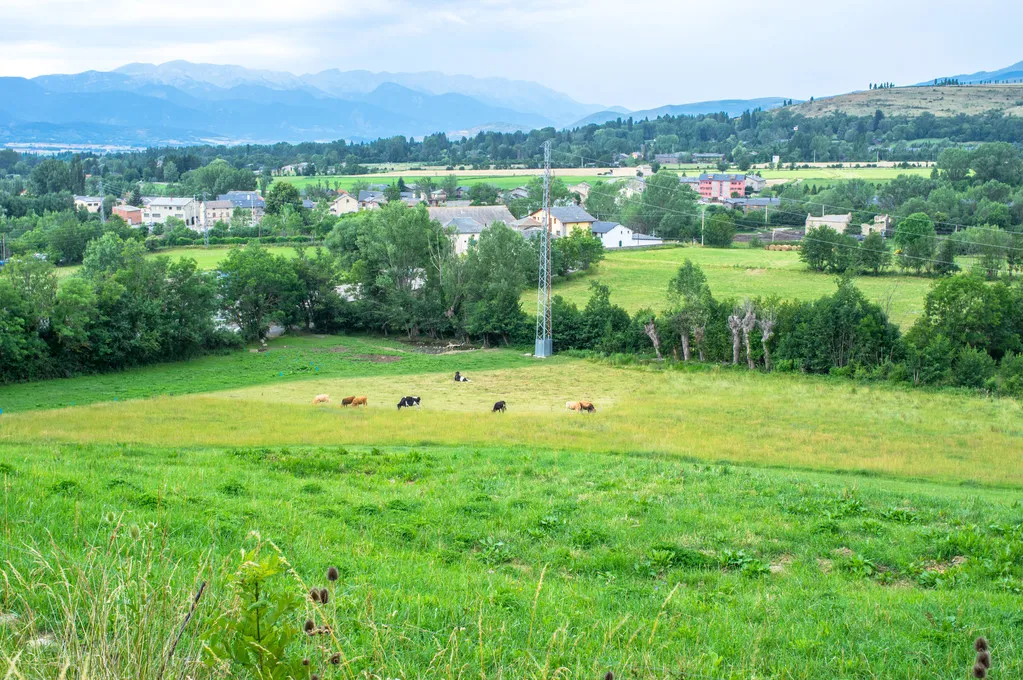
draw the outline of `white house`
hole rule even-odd
[[[168,218],[174,217],[183,221],[187,227],[197,230],[201,221],[201,212],[200,203],[189,197],[180,198],[170,197],[143,197],[143,222],[150,225],[155,224],[165,224]]]
[[[330,213],[335,216],[359,211],[359,204],[358,200],[345,191],[341,191],[335,199],[331,202],[330,209]]]
[[[453,228],[452,240],[453,239],[455,254],[460,255],[465,254],[468,250],[471,244],[478,239],[480,235],[486,227],[472,218],[468,217],[456,217],[442,225],[447,229]]]
[[[659,237],[643,234],[633,233],[633,243],[634,247],[644,247],[662,245],[664,241]]]
[[[74,204],[76,209],[84,208],[91,213],[99,213],[102,203],[104,197],[98,196],[84,196],[74,195]]]
[[[592,224],[591,229],[591,233],[600,239],[605,249],[614,249],[632,247],[634,244],[633,234],[632,230],[616,222],[598,221]]]

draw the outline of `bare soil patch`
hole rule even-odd
[[[401,360],[400,356],[393,355],[371,354],[357,354],[354,358],[361,360],[368,361],[374,363],[393,363]]]

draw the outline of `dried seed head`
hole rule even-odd
[[[327,569],[327,579],[332,582],[337,581],[339,577],[339,572],[337,568],[332,566]]]
[[[976,639],[974,645],[977,652],[986,651],[989,649],[988,642],[985,637],[981,636]]]
[[[985,678],[987,673],[987,669],[980,663],[976,663],[972,670],[972,674],[974,678],[981,679]]]
[[[604,680],[614,680],[614,675],[612,671],[608,671],[605,676]]]
[[[310,599],[314,602],[320,602],[320,595],[318,589],[312,588],[309,593]]]
[[[304,631],[311,634],[315,627],[314,623],[311,619],[307,619],[304,625]]]
[[[323,604],[327,604],[329,600],[329,593],[326,588],[322,588],[319,593],[320,602]]]
[[[317,674],[312,674],[310,680],[320,680],[319,675]]]
[[[987,650],[978,652],[976,659],[976,662],[983,665],[985,668],[990,669],[991,665],[991,659],[990,654]]]
[[[304,666],[308,666],[310,662],[308,658],[303,658],[302,661],[302,665]]]
[[[340,655],[340,653],[335,653],[330,657],[329,662],[333,665],[339,665],[341,660]]]

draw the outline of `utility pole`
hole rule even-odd
[[[702,206],[701,221],[701,246],[705,245],[704,244],[705,220],[706,205]]]
[[[204,248],[209,249],[209,226],[205,211],[206,193],[204,190],[203,195],[203,200],[200,208],[204,234]]]
[[[543,207],[538,280],[537,318],[534,355],[542,359],[552,355],[551,278],[551,228],[550,205],[550,171],[551,141],[547,140],[544,145]]]
[[[99,190],[100,204],[100,208],[101,224],[105,224],[106,220],[105,211],[105,198],[103,190],[102,180],[100,180],[98,186]]]

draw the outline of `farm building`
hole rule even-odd
[[[430,218],[438,221],[443,225],[456,218],[469,218],[484,226],[489,226],[496,222],[501,222],[507,225],[512,225],[516,220],[506,206],[501,205],[495,206],[452,206],[449,201],[448,206],[431,207],[427,208]]]
[[[884,215],[876,215],[871,223],[866,223],[861,225],[862,233],[864,236],[875,232],[884,235],[891,229],[892,225],[890,216],[886,214]]]
[[[637,234],[633,233],[633,239],[634,247],[644,247],[662,245],[664,242],[662,238],[650,235],[642,234]]]
[[[360,210],[376,209],[386,202],[383,191],[365,190],[360,190],[358,194],[357,203]]]
[[[592,226],[597,220],[580,207],[576,205],[551,207],[550,211],[552,236],[563,237],[578,229],[583,229],[589,232]],[[531,217],[542,223],[543,210],[537,210],[530,214]]]
[[[808,214],[805,224],[805,228],[807,231],[813,228],[825,226],[833,229],[839,233],[844,233],[850,225],[852,221],[852,212],[842,215],[825,215],[817,217]]]
[[[725,154],[715,153],[694,153],[692,156],[693,161],[697,163],[704,162],[718,162],[725,159]]]
[[[781,199],[777,198],[727,198],[722,201],[723,205],[730,209],[742,209],[744,213],[748,213],[753,210],[762,210],[770,208],[780,208],[781,204]]]

